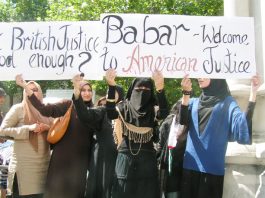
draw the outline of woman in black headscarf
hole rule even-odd
[[[121,133],[122,138],[118,148],[118,153],[115,170],[114,187],[113,185],[112,196],[114,198],[155,198],[159,197],[159,193],[157,169],[156,156],[153,144],[153,135],[156,125],[156,119],[162,119],[167,116],[168,112],[167,102],[164,91],[164,78],[160,72],[155,72],[153,76],[157,93],[157,101],[154,94],[154,86],[152,80],[149,78],[136,78],[132,83],[123,102],[115,105],[114,101],[115,79],[116,75],[115,70],[109,69],[106,74],[106,79],[109,86],[109,89],[107,101],[107,111],[109,119],[115,119],[119,118],[121,121],[121,131],[115,131],[115,133]],[[155,108],[157,104],[159,107]]]
[[[181,193],[181,197],[186,198],[222,198],[224,175],[225,155],[228,141],[236,141],[241,144],[251,144],[252,126],[251,126],[256,97],[257,90],[260,84],[257,76],[252,78],[249,104],[246,113],[241,111],[236,102],[231,95],[227,84],[224,79],[211,79],[199,78],[198,81],[202,92],[199,98],[190,98],[192,86],[190,79],[186,77],[181,81],[183,97],[182,101],[180,117],[180,123],[188,125],[189,129],[183,167],[184,167]]]
[[[91,153],[91,158],[89,166],[89,172],[87,182],[87,186],[86,193],[85,197],[90,198],[111,198],[111,191],[113,183],[114,172],[116,159],[117,155],[117,147],[114,141],[112,124],[110,119],[108,119],[105,106],[96,107],[87,109],[80,94],[79,82],[83,79],[78,75],[73,78],[72,83],[73,81],[74,86],[74,97],[73,101],[79,118],[84,124],[89,126],[89,127],[93,126],[95,133],[94,131],[93,142],[94,140],[93,147]],[[118,103],[123,100],[124,96],[124,92],[122,87],[116,85],[115,94],[115,102]]]

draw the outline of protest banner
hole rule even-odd
[[[166,78],[181,78],[188,73],[191,78],[205,77],[210,78],[249,78],[256,74],[255,53],[254,22],[252,17],[222,17],[200,16],[166,15],[126,14],[102,14],[100,21],[65,22],[31,22],[9,23],[0,23],[0,80],[14,80],[15,75],[22,73],[24,78],[28,80],[48,80],[71,79],[74,74],[84,72],[86,79],[95,80],[101,80],[109,67],[116,69],[118,76],[128,77],[151,76],[153,71],[160,70]]]
[[[102,75],[97,73],[98,64],[99,42],[99,21],[93,21],[71,22],[64,21],[62,22],[31,22],[9,23],[0,23],[0,80],[14,80],[16,74],[23,74],[23,77],[28,80],[48,80],[71,79],[74,75],[82,72],[85,74],[85,78],[93,80],[102,79]]]
[[[255,53],[254,24],[253,18],[249,17],[221,17],[199,16],[167,15],[126,14],[103,14],[101,17],[101,36],[103,53],[100,57],[100,64],[104,71],[111,67],[116,69],[118,76],[150,76],[154,70],[162,71],[165,77],[170,78],[182,78],[186,73],[192,78],[204,77],[209,78],[249,78],[256,74]]]

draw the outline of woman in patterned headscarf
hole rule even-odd
[[[164,78],[160,72],[155,72],[153,76],[155,84],[154,88],[153,81],[149,78],[136,78],[132,83],[123,102],[118,104],[113,101],[114,97],[114,92],[116,84],[115,79],[116,75],[115,70],[109,69],[106,74],[106,79],[109,86],[109,89],[107,101],[107,108],[109,119],[115,119],[119,118],[122,122],[122,139],[118,150],[118,154],[116,163],[114,183],[112,194],[112,198],[155,198],[159,197],[158,176],[156,157],[156,153],[153,146],[153,135],[156,125],[156,119],[162,119],[166,117],[168,113],[167,102],[164,91]],[[156,100],[154,92],[155,87],[157,92],[156,96],[158,100]]]
[[[14,149],[9,166],[8,187],[8,194],[12,193],[13,197],[27,197],[38,198],[43,196],[47,172],[50,156],[50,151],[49,146],[46,140],[48,129],[52,123],[53,119],[43,116],[32,106],[27,97],[25,90],[23,91],[23,101],[20,103],[13,106],[6,115],[2,123],[0,131],[1,136],[5,136],[14,139]],[[35,81],[31,81],[24,85],[32,91],[33,95],[41,101],[42,101],[43,97],[41,88]]]
[[[87,172],[90,155],[90,149],[92,134],[93,134],[92,130],[81,123],[76,114],[75,108],[72,108],[69,124],[63,137],[56,143],[52,145],[53,149],[49,166],[47,177],[46,187],[44,197],[51,198],[66,198],[83,197],[85,193],[86,179]],[[44,116],[50,116],[54,118],[60,117],[64,115],[72,104],[72,100],[64,99],[58,102],[54,103],[43,104],[41,100],[34,95],[34,90],[29,89],[22,77],[18,75],[17,84],[25,88],[29,100],[34,107]],[[87,108],[92,107],[92,88],[89,82],[83,80],[80,84],[81,95]]]

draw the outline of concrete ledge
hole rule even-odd
[[[265,96],[265,83],[263,83],[260,87],[258,91],[258,95],[263,96]]]
[[[231,143],[229,143],[228,146],[226,154],[225,161],[228,164],[232,164],[259,165],[265,165],[265,142],[261,143],[254,143],[251,145],[241,145],[237,143],[233,142]]]

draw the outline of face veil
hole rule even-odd
[[[130,123],[135,125],[136,126],[149,126],[152,122],[153,124],[154,116],[154,106],[156,102],[154,94],[154,86],[152,80],[149,78],[137,78],[136,77],[129,88],[125,99],[128,101],[127,106],[125,110],[125,120]]]

